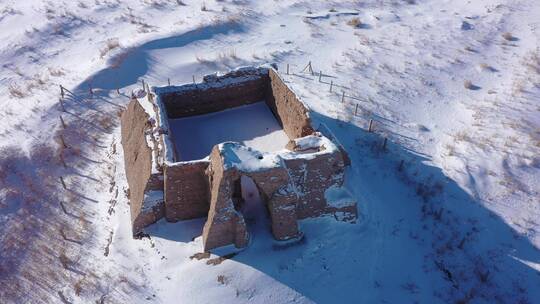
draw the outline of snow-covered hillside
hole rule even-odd
[[[27,1],[1,0],[0,5],[0,173],[0,303],[540,303],[540,4],[535,0],[377,0],[349,1],[131,0]],[[285,246],[272,240],[261,218],[254,217],[252,245],[236,255],[203,255],[199,236],[205,219],[174,223],[160,222],[147,230],[151,238],[132,239],[118,117],[132,91],[142,87],[142,80],[151,85],[179,84],[201,79],[204,74],[268,62],[277,64],[283,77],[311,108],[314,122],[324,122],[345,146],[352,161],[347,184],[358,200],[360,218],[355,224],[338,222],[333,218],[308,219],[301,223],[305,237],[301,243]],[[62,104],[60,85],[66,88]],[[314,74],[305,69],[310,61]]]

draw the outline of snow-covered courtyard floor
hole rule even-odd
[[[540,303],[540,18],[540,6],[536,0],[384,0],[342,1],[131,0],[25,1],[5,0],[0,5],[0,213],[0,303]],[[325,123],[348,151],[352,163],[347,175],[348,187],[358,201],[360,219],[352,225],[327,217],[302,221],[303,241],[280,247],[267,238],[254,236],[252,246],[232,257],[201,254],[200,235],[204,219],[175,223],[159,222],[148,229],[149,238],[133,240],[118,117],[133,91],[141,88],[143,80],[151,86],[197,82],[206,74],[270,62],[277,64],[284,80],[310,108],[313,123]],[[67,89],[61,104],[60,85]],[[305,69],[310,61],[315,74]]]
[[[178,159],[184,161],[201,159],[209,155],[214,145],[228,141],[234,141],[263,152],[273,152],[284,149],[289,139],[264,101],[207,114],[175,119],[168,119],[176,148]]]

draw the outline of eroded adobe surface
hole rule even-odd
[[[214,147],[210,156],[210,164],[207,171],[210,182],[211,202],[207,221],[204,227],[203,234],[204,249],[207,250],[234,243],[238,247],[243,247],[247,244],[248,238],[246,225],[242,214],[238,211],[234,199],[235,186],[239,181],[242,174],[252,178],[270,212],[272,233],[277,240],[287,240],[299,236],[297,224],[296,206],[298,199],[297,192],[281,157],[276,154],[262,153],[233,142],[227,142]]]
[[[141,232],[144,227],[164,217],[171,222],[208,216],[203,232],[203,242],[205,251],[232,244],[239,248],[248,244],[249,235],[243,216],[238,207],[239,201],[238,193],[239,181],[242,175],[250,177],[255,183],[262,199],[268,208],[274,237],[280,241],[300,236],[297,220],[329,214],[341,220],[354,221],[357,216],[356,203],[343,186],[345,169],[349,161],[345,151],[324,125],[314,128],[305,105],[283,81],[273,67],[239,68],[224,75],[205,76],[202,83],[179,86],[155,87],[143,98],[133,99],[122,116],[122,143],[125,155],[126,173],[130,189],[132,224],[134,235]],[[235,142],[217,143],[206,158],[196,160],[182,161],[174,142],[168,120],[220,111],[262,101],[268,106],[290,140],[283,149],[275,152],[263,152]]]

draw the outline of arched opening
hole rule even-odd
[[[272,223],[266,200],[263,193],[259,190],[253,179],[243,174],[234,184],[233,201],[235,209],[242,213],[249,234],[253,242],[267,238],[272,239],[272,234],[271,225]]]

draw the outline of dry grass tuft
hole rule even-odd
[[[64,76],[65,74],[65,73],[61,68],[59,69],[54,68],[50,67],[48,69],[50,75],[56,77]]]
[[[358,28],[362,26],[364,24],[361,21],[361,19],[357,17],[353,18],[347,22],[347,25],[351,26],[355,28]]]
[[[506,32],[502,34],[502,36],[505,40],[510,41],[514,41],[515,39],[515,38],[510,32]]]
[[[27,91],[26,91],[16,84],[10,84],[8,89],[10,94],[10,96],[17,98],[23,98],[27,96],[28,96]]]
[[[527,55],[525,57],[524,61],[525,65],[529,68],[529,70],[538,74],[540,74],[540,49],[535,52],[531,52]]]
[[[224,285],[228,285],[229,281],[229,278],[225,277],[227,276],[222,275],[218,275],[217,280],[220,284]]]
[[[106,44],[105,47],[100,50],[100,57],[102,58],[110,52],[110,51],[120,47],[119,39],[117,38],[112,38],[108,39]]]

